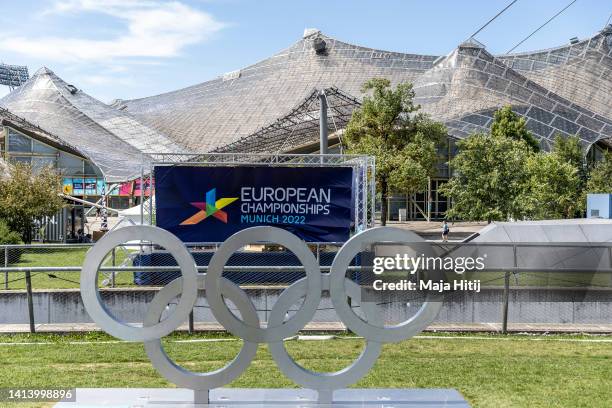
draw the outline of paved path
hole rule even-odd
[[[437,240],[441,239],[442,226],[442,222],[438,221],[426,222],[428,221],[417,221],[397,222],[391,221],[386,224],[389,226],[411,230],[424,238],[430,240]],[[450,229],[449,240],[454,241],[460,241],[477,232],[488,225],[486,222],[457,222],[455,223],[449,223]]]

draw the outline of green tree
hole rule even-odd
[[[554,143],[552,149],[552,153],[556,155],[561,159],[576,168],[579,173],[584,173],[585,165],[585,157],[584,150],[581,144],[579,136],[575,135],[566,137],[559,135],[554,138]]]
[[[387,200],[390,192],[399,192],[407,194],[422,191],[427,187],[428,177],[435,175],[437,162],[436,143],[440,142],[447,133],[444,125],[431,120],[425,115],[418,112],[421,106],[413,104],[414,92],[411,84],[403,83],[392,88],[389,79],[375,78],[366,82],[362,88],[362,92],[367,93],[360,108],[355,110],[346,128],[344,139],[347,145],[347,152],[354,154],[365,154],[374,156],[376,160],[376,184],[381,196],[382,205],[381,220],[385,226],[387,215]]]
[[[501,220],[531,218],[572,218],[582,213],[584,209],[583,191],[586,184],[586,169],[583,149],[578,136],[567,137],[557,136],[551,153],[540,152],[537,141],[527,129],[523,118],[514,113],[509,105],[496,111],[489,135],[473,135],[458,143],[460,151],[451,164],[456,174],[440,191],[453,199],[453,207],[447,212],[447,216],[470,220]]]
[[[526,162],[526,168],[529,175],[528,185],[521,200],[526,206],[526,213],[530,218],[541,219],[574,218],[577,212],[582,211],[584,207],[582,198],[581,179],[577,168],[556,151],[550,153],[539,153],[531,155]]]
[[[574,198],[576,202],[574,213],[565,215],[568,218],[583,217],[586,202],[585,191],[588,178],[588,174],[584,148],[578,135],[564,137],[558,134],[555,138],[551,154],[559,158],[562,162],[570,164],[576,171],[578,178],[578,185],[571,187],[575,189]]]
[[[18,163],[11,167],[9,176],[0,179],[0,218],[4,219],[11,230],[18,232],[21,236],[23,241],[27,243],[31,242],[31,233],[35,218],[54,215],[63,206],[63,199],[57,194],[61,192],[61,178],[51,167],[35,173],[29,165]]]
[[[532,134],[526,127],[526,120],[513,112],[511,106],[506,106],[495,112],[493,122],[490,131],[491,135],[496,136],[505,136],[520,141],[524,141],[529,146],[532,151],[537,152],[540,150],[538,142]]]
[[[440,188],[440,192],[451,198],[453,203],[452,208],[447,211],[447,217],[473,221],[485,220],[489,222],[496,220],[518,219],[524,217],[528,209],[523,200],[529,177],[525,164],[530,157],[534,154],[530,147],[522,140],[516,140],[499,133],[489,135],[483,134],[474,134],[465,139],[458,142],[459,152],[451,162],[455,175],[444,185]]]
[[[586,189],[586,193],[612,193],[612,152],[605,152],[602,160],[596,163],[592,169],[589,176]]]

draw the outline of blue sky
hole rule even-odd
[[[446,54],[505,6],[510,0],[439,1],[397,0],[362,1],[356,0],[108,0],[9,0],[3,2],[0,17],[0,60],[6,63],[27,65],[32,73],[44,64],[67,81],[106,102],[116,98],[128,99],[157,94],[198,83],[245,66],[267,57],[299,40],[305,28],[316,27],[328,35],[344,41],[375,48],[397,51],[438,55]],[[493,53],[504,53],[567,4],[570,0],[519,0],[508,11],[476,37]],[[515,51],[547,48],[567,43],[570,37],[585,38],[602,29],[612,12],[612,3],[608,0],[578,0],[568,10]],[[0,86],[0,97],[9,91]]]

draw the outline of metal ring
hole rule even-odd
[[[371,324],[363,320],[351,309],[346,300],[345,284],[346,272],[353,258],[360,252],[364,245],[380,242],[409,243],[418,243],[425,242],[422,238],[410,231],[391,227],[378,227],[361,232],[354,236],[346,242],[337,254],[332,264],[330,275],[330,296],[336,312],[340,318],[351,331],[369,340],[383,343],[403,341],[419,333],[432,323],[436,317],[442,305],[439,296],[428,294],[423,304],[416,314],[409,319],[397,325],[386,327],[382,327]]]
[[[205,390],[220,387],[234,380],[246,370],[257,353],[258,344],[245,341],[238,355],[227,365],[217,370],[205,373],[196,373],[188,370],[178,365],[167,355],[161,343],[161,338],[144,343],[146,352],[152,364],[161,375],[178,386],[185,387],[196,390]],[[235,284],[225,278],[221,278],[223,296],[232,301],[239,311],[244,321],[255,326],[259,326],[259,319],[256,311],[245,292]],[[181,278],[177,278],[168,285],[158,292],[150,304],[145,321],[145,326],[151,326],[157,324],[163,312],[170,301],[181,293]],[[198,283],[202,289],[204,282],[204,275],[198,275]]]
[[[289,354],[286,349],[283,341],[269,343],[268,348],[279,369],[289,378],[301,386],[319,390],[332,390],[344,388],[356,382],[367,374],[377,360],[382,350],[382,343],[368,340],[364,349],[357,359],[349,366],[336,372],[314,372],[299,365]],[[307,291],[305,278],[294,283],[282,293],[272,309],[269,319],[269,324],[277,325],[283,322],[286,313]],[[359,303],[367,319],[373,321],[380,318],[380,311],[377,305],[370,303],[360,303],[361,288],[354,282],[347,278],[346,285],[348,295],[355,303]],[[329,290],[329,274],[323,274],[323,290]]]
[[[141,225],[115,230],[105,235],[90,249],[86,255],[82,270],[80,287],[83,303],[92,320],[96,323],[105,331],[115,337],[128,341],[148,341],[160,338],[172,332],[187,319],[197,299],[197,269],[193,258],[183,243],[176,236],[165,230],[153,226]],[[180,300],[173,314],[161,322],[149,327],[134,327],[116,319],[105,306],[98,290],[97,278],[100,265],[107,254],[118,245],[133,240],[146,240],[162,246],[175,258],[180,268],[182,276],[182,290]]]
[[[231,333],[248,341],[259,343],[280,341],[296,333],[307,325],[315,313],[321,298],[321,276],[318,262],[312,253],[302,240],[290,232],[279,228],[267,226],[262,226],[244,229],[231,236],[219,247],[210,261],[206,277],[207,298],[213,314],[220,324],[224,326]],[[276,326],[272,325],[265,328],[256,327],[247,324],[239,319],[228,309],[221,296],[220,279],[226,264],[234,252],[246,245],[257,242],[275,243],[282,246],[291,251],[300,261],[305,269],[307,281],[307,293],[301,308],[291,319]]]

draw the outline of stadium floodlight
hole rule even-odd
[[[23,84],[29,79],[29,75],[28,68],[24,66],[11,65],[0,63],[0,85],[4,85],[9,87],[12,89],[19,86]]]

